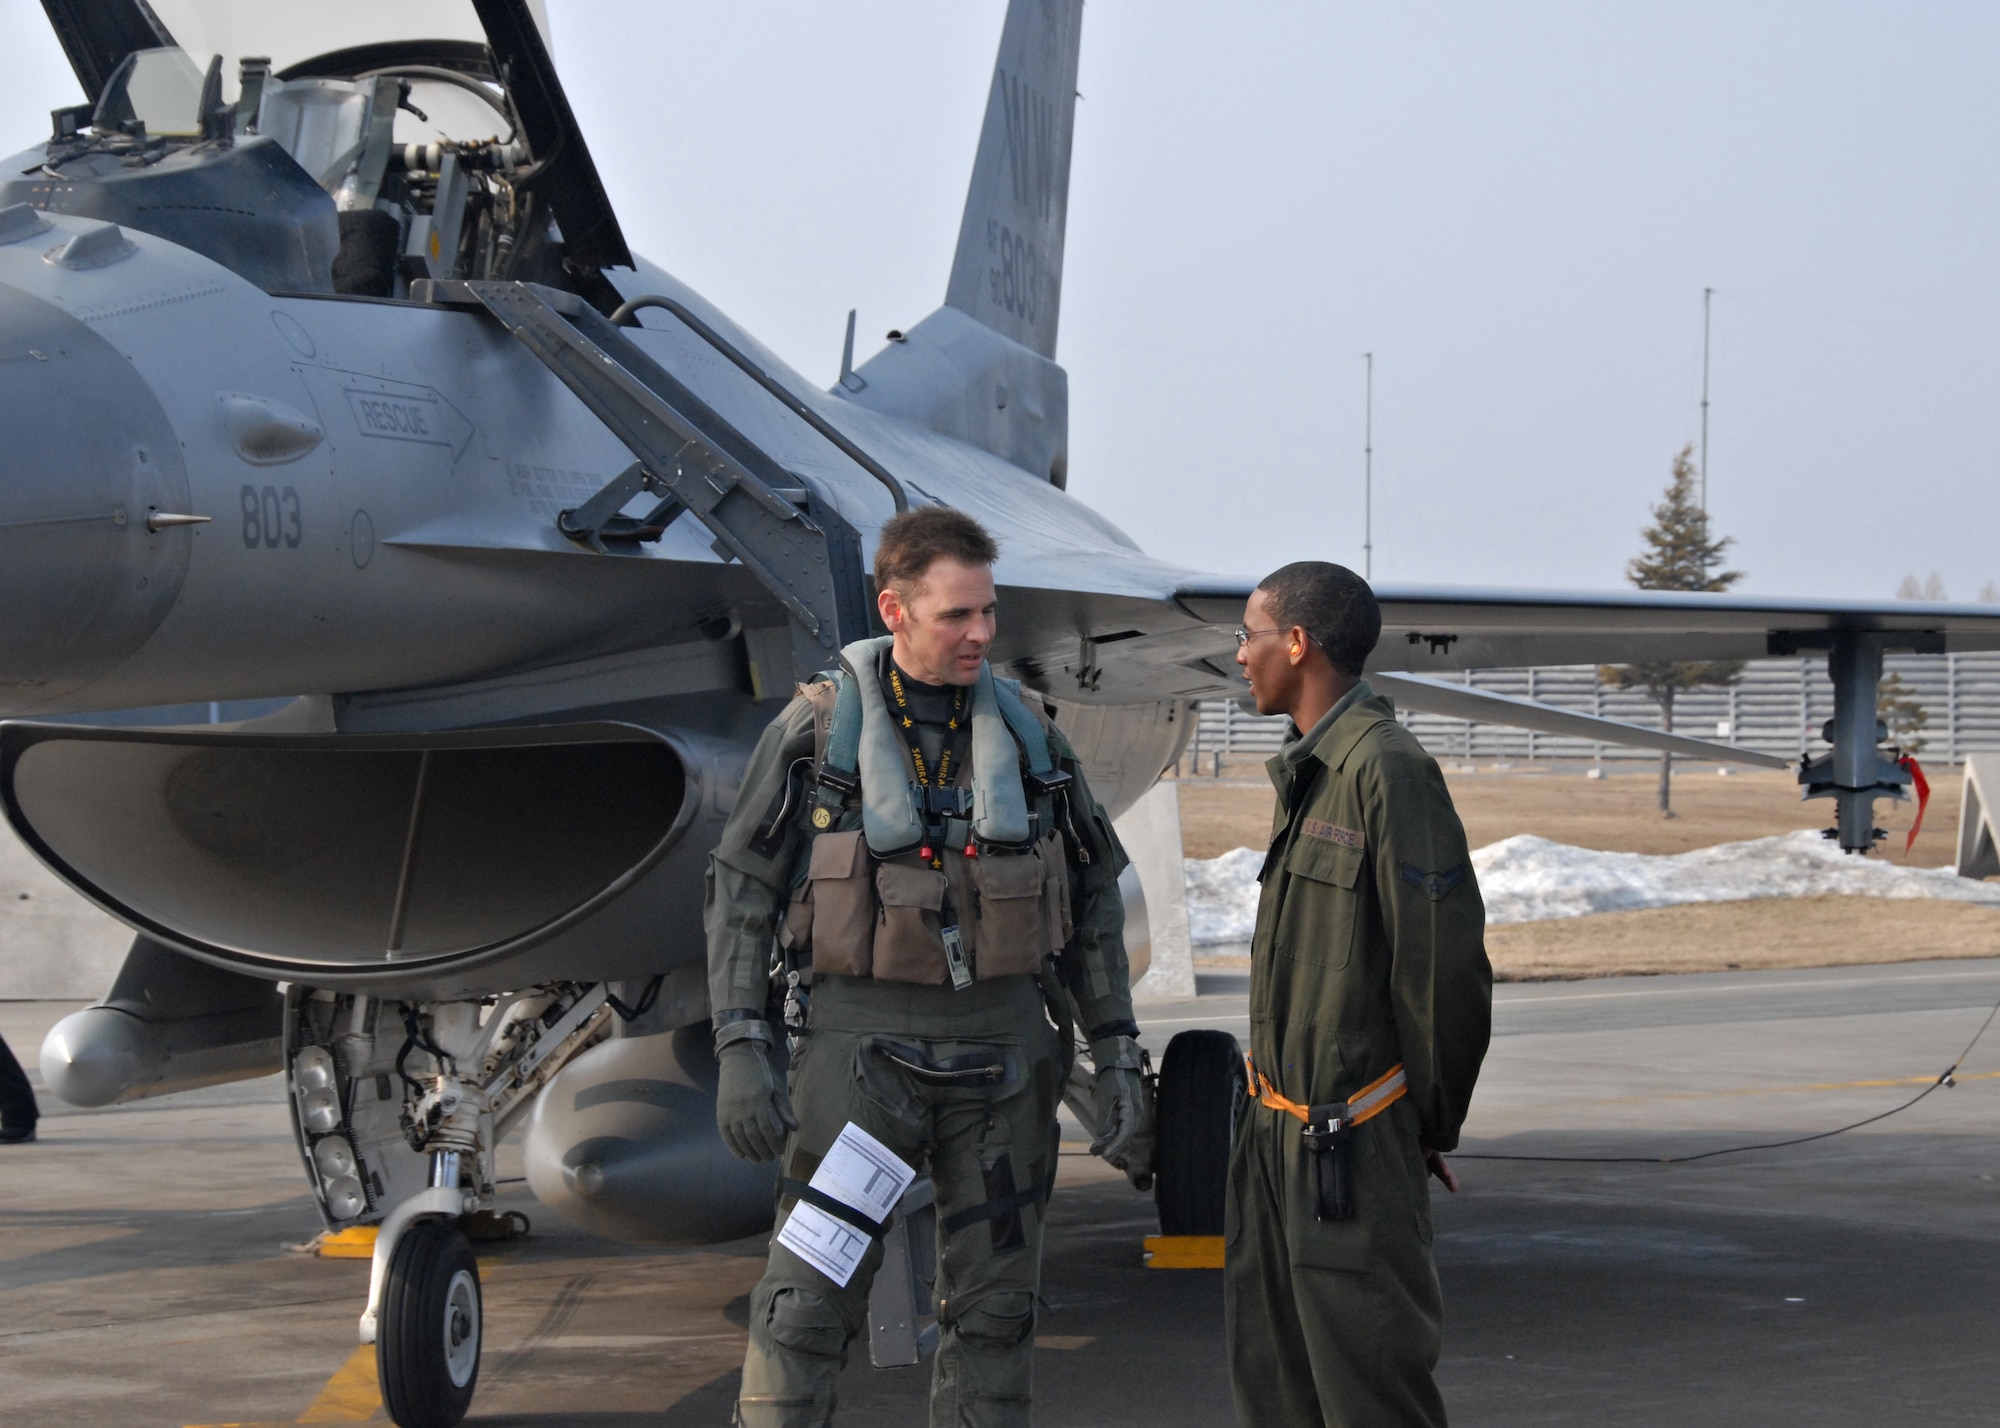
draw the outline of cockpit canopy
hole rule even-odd
[[[400,298],[415,278],[518,278],[587,288],[599,267],[630,265],[630,256],[552,67],[540,0],[348,0],[338,5],[278,5],[237,0],[43,0],[91,104],[60,112],[45,151],[9,171],[25,176],[0,185],[0,201],[107,219],[199,251],[267,290]]]

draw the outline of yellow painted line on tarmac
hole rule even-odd
[[[374,1346],[364,1345],[358,1347],[336,1372],[300,1416],[293,1420],[187,1425],[183,1428],[291,1428],[297,1424],[360,1423],[373,1420],[383,1407],[379,1389]]]
[[[1587,1103],[1606,1105],[1701,1100],[1720,1098],[1925,1086],[1936,1081],[1936,1076],[1923,1076],[1781,1086],[1724,1088],[1715,1090],[1599,1099]],[[1980,1073],[1956,1074],[1953,1081],[1960,1083],[2000,1079],[2000,1070]]]
[[[329,1381],[318,1396],[295,1421],[300,1424],[349,1423],[366,1422],[382,1408],[376,1364],[376,1351],[373,1345],[360,1345]]]

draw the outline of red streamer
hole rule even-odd
[[[1918,798],[1918,810],[1906,842],[1906,856],[1911,849],[1921,829],[1930,794],[1930,785],[1917,760],[1910,755],[1897,759],[1897,764],[1910,773]]]

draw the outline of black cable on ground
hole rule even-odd
[[[1996,1001],[1982,1025],[1951,1065],[1933,1081],[1904,1103],[1885,1111],[1834,1129],[1778,1141],[1730,1147],[1682,1156],[1597,1156],[1541,1155],[1459,1152],[1451,1153],[1450,1159],[1462,1160],[1564,1163],[1680,1165],[1730,1155],[1791,1147],[1840,1135],[1892,1117],[1914,1106],[1941,1086],[1956,1086],[1955,1074],[2000,1013],[2000,1001]]]

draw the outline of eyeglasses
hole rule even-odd
[[[1252,630],[1239,626],[1234,632],[1236,644],[1240,648],[1245,647],[1254,638],[1275,633],[1284,633],[1284,627],[1273,627],[1266,629]]]

